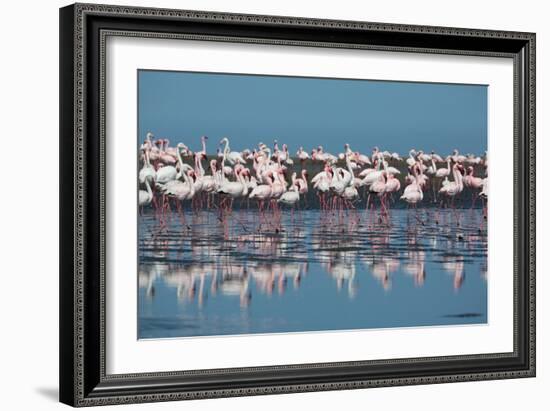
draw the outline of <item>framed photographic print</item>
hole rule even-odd
[[[79,406],[527,377],[535,376],[535,34],[529,33],[82,4],[60,9],[60,158],[61,164],[60,401]]]

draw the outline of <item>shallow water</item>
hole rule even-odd
[[[283,211],[274,216],[260,215],[257,210],[235,210],[226,216],[214,211],[171,213],[163,227],[150,211],[139,218],[139,265],[138,338],[153,338],[310,331],[487,323],[487,235],[481,209],[440,210],[434,209],[417,210],[393,209],[388,223],[377,213],[361,210],[333,213],[316,210]]]

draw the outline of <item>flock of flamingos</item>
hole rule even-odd
[[[266,218],[266,213],[280,214],[283,206],[291,209],[314,206],[307,201],[317,197],[318,203],[314,205],[321,210],[334,211],[357,209],[364,200],[366,210],[373,210],[378,206],[380,219],[389,222],[391,204],[400,201],[415,209],[418,204],[431,202],[440,207],[455,207],[456,200],[464,192],[471,192],[472,208],[478,198],[482,202],[484,215],[486,216],[485,200],[488,196],[488,156],[464,155],[455,150],[445,158],[435,153],[412,149],[404,160],[399,154],[381,150],[376,147],[368,154],[357,151],[348,144],[344,144],[344,151],[338,154],[327,153],[321,145],[308,152],[302,147],[292,157],[286,144],[280,146],[276,140],[272,149],[262,142],[256,148],[233,152],[228,138],[224,137],[219,143],[216,156],[207,156],[207,136],[200,137],[201,149],[193,152],[184,142],[171,147],[168,139],[157,139],[149,132],[140,148],[139,193],[138,199],[141,213],[144,207],[152,207],[162,224],[166,224],[167,216],[175,207],[182,217],[185,203],[195,210],[204,209],[217,209],[222,217],[231,213],[235,203],[247,207],[257,206],[261,217]],[[404,173],[389,164],[406,166]],[[318,171],[310,176],[311,170]]]

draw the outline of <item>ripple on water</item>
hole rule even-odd
[[[143,214],[139,220],[139,320],[140,338],[343,329],[404,326],[485,323],[487,316],[487,234],[481,210],[438,210],[422,210],[416,213],[397,209],[391,211],[391,224],[386,224],[362,211],[345,212],[341,218],[314,210],[299,210],[292,216],[284,211],[281,220],[262,221],[255,210],[240,210],[221,220],[216,212],[185,213],[185,222],[178,213],[170,215],[164,228],[152,214]]]

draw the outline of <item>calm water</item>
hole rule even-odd
[[[180,214],[172,213],[166,226],[161,228],[157,219],[151,213],[140,216],[138,326],[139,338],[153,338],[373,328],[487,323],[487,233],[481,210],[391,210],[391,224],[384,224],[375,214],[358,211],[331,214],[317,210],[283,211],[280,218],[261,216],[257,211],[242,209],[224,217],[213,211],[185,212],[185,222]]]

